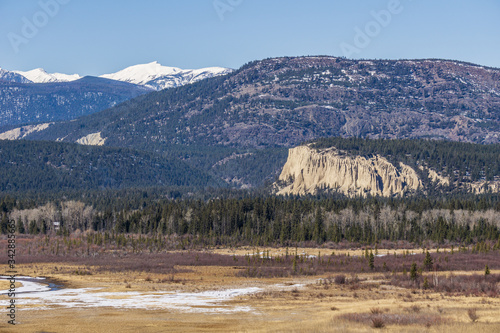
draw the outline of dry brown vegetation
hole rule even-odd
[[[27,238],[19,242],[22,254],[30,247],[31,255],[20,255],[19,274],[45,277],[66,287],[90,287],[108,291],[152,293],[158,291],[174,290],[195,292],[199,291],[257,286],[262,288],[262,292],[230,300],[227,304],[250,306],[253,311],[224,314],[197,314],[168,310],[123,310],[110,308],[88,309],[81,308],[34,311],[26,309],[19,313],[19,331],[76,332],[110,332],[121,326],[123,332],[195,332],[364,332],[368,331],[407,332],[494,332],[500,330],[500,300],[497,295],[500,278],[498,252],[476,253],[469,251],[432,251],[433,267],[429,272],[423,266],[424,255],[420,249],[412,255],[406,251],[379,249],[378,253],[390,255],[383,257],[375,257],[375,268],[370,270],[364,249],[332,253],[332,249],[287,249],[275,249],[251,248],[230,250],[235,254],[220,254],[226,249],[207,249],[153,252],[114,247],[87,250],[85,242],[78,242],[79,238],[64,239]],[[414,281],[410,277],[410,266],[414,261],[419,265],[418,277]],[[59,241],[65,249],[57,255],[49,253]],[[491,275],[484,276],[485,261],[491,269]],[[4,323],[0,323],[0,331],[13,330]],[[427,278],[428,288],[424,289],[423,282]]]

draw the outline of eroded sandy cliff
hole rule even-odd
[[[417,190],[422,184],[416,172],[410,167],[402,163],[397,167],[381,156],[376,156],[369,158],[361,156],[351,156],[333,148],[322,150],[318,150],[305,146],[301,146],[290,149],[288,159],[279,177],[278,194],[292,194],[299,195],[316,193],[319,189],[327,189],[340,192],[350,196],[362,195],[383,196],[400,195]]]

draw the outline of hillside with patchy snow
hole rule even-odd
[[[173,89],[158,92],[69,124],[54,125],[50,130],[34,133],[29,137],[50,140],[61,138],[72,142],[89,134],[100,132],[109,139],[105,143],[118,146],[153,147],[161,150],[167,144],[194,144],[254,147],[277,146],[292,146],[308,140],[329,136],[383,138],[427,138],[480,143],[500,143],[500,70],[461,62],[441,60],[377,60],[367,61],[328,57],[269,58],[251,63],[230,74]]]

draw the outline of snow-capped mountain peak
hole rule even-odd
[[[163,66],[156,61],[149,63],[145,64],[141,64],[128,67],[115,73],[101,75],[100,77],[121,81],[142,85],[144,85],[148,82],[156,79],[162,76],[169,75],[174,75],[182,70],[179,68]]]
[[[20,71],[12,71],[15,73],[19,74],[23,76],[34,83],[41,83],[62,82],[68,82],[80,79],[81,77],[80,75],[76,74],[71,75],[59,73],[47,73],[43,68],[38,68],[26,72]]]
[[[136,65],[128,67],[115,73],[101,75],[100,77],[144,86],[156,90],[160,90],[168,88],[172,88],[188,84],[204,79],[226,74],[232,72],[232,69],[217,67],[210,67],[198,69],[184,69],[173,67],[163,66],[159,62],[155,61],[149,63]],[[57,73],[47,73],[43,68],[38,68],[28,71],[9,71],[0,69],[0,80],[24,83],[39,83],[68,82],[80,79],[83,77],[77,74],[72,75]]]
[[[233,70],[230,69],[218,67],[212,67],[193,70],[189,69],[185,70],[175,67],[162,66],[159,62],[155,61],[150,63],[131,66],[115,73],[102,75],[101,77],[116,80],[142,85],[158,90],[175,87],[195,82],[199,80],[229,73]]]
[[[17,73],[0,68],[0,81],[14,82],[17,83],[32,83],[32,81]]]

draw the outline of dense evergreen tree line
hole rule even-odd
[[[253,196],[239,196],[235,192],[225,198],[204,200],[200,199],[178,199],[166,200],[148,196],[147,192],[134,194],[137,199],[133,207],[119,204],[120,199],[110,200],[98,210],[82,204],[80,208],[73,202],[74,212],[67,213],[71,206],[65,202],[55,208],[53,216],[63,224],[58,233],[68,234],[78,230],[86,230],[122,234],[128,233],[187,236],[209,244],[227,244],[246,243],[266,245],[274,244],[291,245],[306,242],[318,243],[348,241],[370,244],[385,240],[392,241],[426,242],[467,244],[484,241],[498,241],[500,234],[500,199],[498,195],[484,195],[479,198],[458,197],[443,201],[438,198],[415,198],[411,200],[374,198],[366,199],[359,198],[325,197],[292,198]],[[33,213],[24,215],[15,211],[20,203],[11,197],[4,197],[0,202],[2,213],[2,233],[9,218],[17,219],[18,231],[33,234],[54,232],[52,221],[40,212],[39,218],[35,219]]]
[[[500,175],[500,145],[481,145],[447,141],[425,140],[370,140],[358,138],[337,138],[322,138],[314,141],[313,147],[320,149],[334,147],[355,155],[381,155],[396,163],[400,161],[413,167],[418,171],[421,165],[426,166],[450,178],[452,182],[470,180],[474,181],[481,180],[493,180]]]
[[[64,143],[50,142],[15,141],[0,141],[0,192],[45,192],[49,191],[58,192],[69,190],[112,189],[154,186],[190,186],[195,187],[220,186],[222,182],[217,182],[209,175],[191,167],[179,159],[167,157],[157,154],[121,148],[95,147]]]

